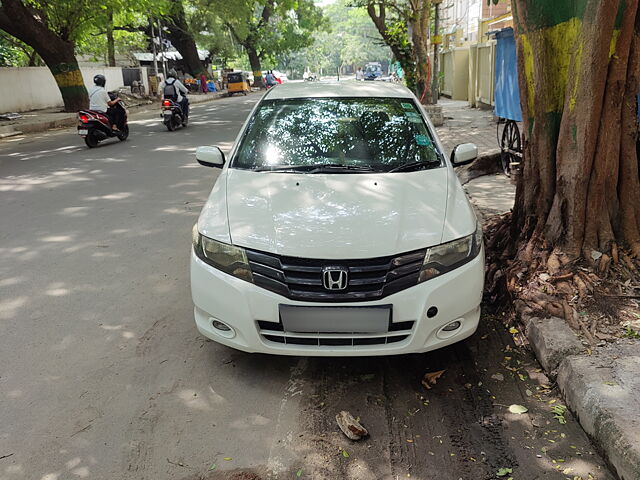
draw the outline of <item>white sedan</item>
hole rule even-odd
[[[384,82],[322,83],[301,82],[277,86],[268,91],[256,106],[241,131],[228,159],[217,147],[199,147],[195,157],[203,165],[222,169],[194,229],[191,262],[191,287],[197,328],[202,334],[218,342],[243,351],[293,355],[328,356],[383,355],[424,352],[462,340],[475,333],[479,320],[483,286],[484,256],[480,226],[452,167],[472,161],[478,154],[473,144],[459,145],[448,159],[430,121],[414,95],[402,86]]]

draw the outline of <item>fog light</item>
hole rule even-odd
[[[225,338],[231,339],[236,336],[236,332],[232,327],[221,321],[213,317],[210,317],[211,326],[215,329],[215,333]]]
[[[464,318],[460,318],[450,322],[441,327],[437,332],[436,335],[439,339],[445,340],[455,336],[462,332],[462,326],[464,322]]]
[[[231,331],[231,328],[222,322],[221,322],[217,320],[213,320],[212,322],[212,326],[217,329],[224,332],[228,332]]]
[[[445,325],[442,329],[443,331],[450,332],[456,330],[461,326],[461,322],[459,321],[455,321]]]

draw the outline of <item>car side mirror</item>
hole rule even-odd
[[[224,154],[219,147],[215,146],[201,146],[196,149],[196,160],[202,165],[208,167],[222,168],[225,162],[225,158]]]
[[[472,143],[458,144],[452,151],[450,159],[453,166],[456,167],[468,164],[474,161],[478,156],[478,150],[476,145]]]

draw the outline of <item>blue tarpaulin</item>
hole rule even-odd
[[[505,28],[495,33],[497,39],[495,67],[495,87],[494,92],[495,106],[495,115],[502,118],[517,121],[522,121],[522,114],[520,106],[520,99],[517,70],[516,49],[513,28]]]

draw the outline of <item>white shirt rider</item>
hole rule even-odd
[[[98,111],[96,112],[106,113],[109,106],[112,102],[105,88],[101,86],[96,85],[89,91],[89,102],[90,100],[89,110]]]
[[[170,85],[172,81],[176,91],[177,95],[177,101],[179,104],[182,100],[182,93],[187,94],[188,92],[187,88],[175,77],[169,76],[166,81],[162,81],[159,86],[159,93],[164,97],[164,89],[168,81]]]

